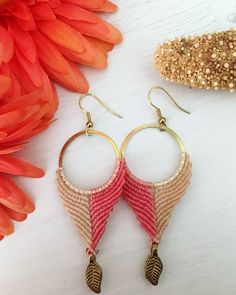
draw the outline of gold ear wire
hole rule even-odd
[[[93,127],[93,123],[91,117],[91,112],[87,111],[82,105],[82,101],[88,96],[92,97],[99,102],[101,106],[102,106],[109,112],[113,115],[119,118],[124,118],[121,115],[113,111],[107,104],[102,101],[99,97],[92,93],[87,93],[82,95],[81,95],[78,103],[80,108],[86,115],[87,120],[86,125],[87,128],[90,129]]]
[[[160,90],[164,92],[172,101],[180,110],[188,114],[191,114],[191,112],[185,109],[179,105],[179,104],[173,96],[171,96],[169,92],[164,88],[159,86],[155,86],[150,89],[148,93],[148,100],[150,105],[155,108],[157,115],[159,119],[159,121],[161,125],[165,125],[166,123],[166,119],[162,114],[161,109],[154,104],[151,99],[151,95],[154,89],[155,90]]]

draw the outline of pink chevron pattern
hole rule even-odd
[[[130,207],[132,208],[136,215],[138,220],[139,220],[141,225],[148,234],[152,240],[155,238],[156,232],[155,208],[152,195],[152,184],[142,182],[133,176],[127,166],[125,164],[125,169],[126,173],[125,178],[125,184],[123,189],[123,193]]]
[[[116,168],[111,178],[105,185],[93,190],[83,190],[71,184],[64,174],[62,167],[59,168],[57,172],[57,185],[59,193],[68,212],[75,224],[79,232],[86,242],[87,246],[87,253],[90,254],[95,253],[99,242],[101,239],[104,232],[110,214],[122,193],[123,186],[125,181],[124,176],[125,176],[124,161],[117,158],[117,163]]]
[[[117,174],[113,181],[109,185],[109,186],[100,192],[99,191],[92,194],[90,198],[90,212],[91,216],[92,234],[92,243],[91,247],[93,250],[96,249],[97,245],[101,238],[105,230],[105,227],[110,213],[113,209],[118,200],[122,193],[123,187],[125,181],[124,177],[125,173],[124,167],[124,163],[122,160],[119,165],[119,169]]]
[[[163,182],[155,183],[144,182],[133,175],[125,163],[125,184],[123,190],[124,196],[132,209],[144,230],[147,232],[152,242],[159,243],[159,242],[164,231],[167,226],[174,208],[186,191],[190,183],[191,173],[191,164],[189,156],[185,153],[182,153],[181,162],[179,167],[175,173],[169,178]]]

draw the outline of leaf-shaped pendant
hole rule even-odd
[[[158,282],[161,274],[163,270],[163,265],[161,260],[158,255],[157,250],[158,245],[156,244],[155,243],[152,247],[151,254],[146,261],[145,266],[145,275],[148,281],[150,281],[152,285],[158,285]]]
[[[86,281],[89,288],[96,293],[100,293],[101,291],[102,274],[102,270],[98,263],[97,264],[95,255],[92,255],[90,258],[90,262],[86,270]]]

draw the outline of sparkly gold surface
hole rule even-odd
[[[236,31],[232,29],[228,31],[211,34],[207,33],[201,36],[192,36],[179,38],[165,43],[159,46],[155,54],[154,61],[157,68],[161,75],[168,80],[193,87],[209,89],[211,88],[218,89],[229,89],[230,91],[234,91],[236,87]]]

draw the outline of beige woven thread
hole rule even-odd
[[[82,236],[85,240],[88,246],[90,246],[92,242],[92,236],[91,221],[89,209],[89,195],[85,194],[78,193],[71,189],[69,187],[62,178],[61,174],[58,170],[57,173],[57,179],[56,177],[58,191],[69,214],[74,221],[75,224],[78,230]]]
[[[189,185],[191,176],[191,164],[189,156],[186,153],[185,162],[183,168],[180,174],[172,181],[165,185],[155,187],[154,192],[155,190],[154,198],[157,227],[157,233],[155,238],[156,242],[159,242],[163,233],[167,226],[173,210],[175,206],[180,200],[186,191]]]

